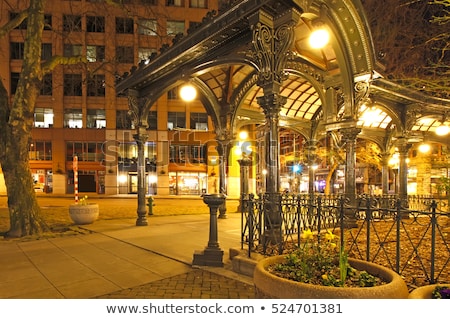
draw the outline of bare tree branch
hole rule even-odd
[[[0,38],[5,36],[6,35],[12,30],[19,26],[28,16],[28,12],[29,11],[25,10],[20,12],[13,19],[9,21],[4,25],[0,28]]]
[[[52,71],[56,66],[61,65],[73,65],[81,63],[87,63],[87,60],[85,56],[76,56],[68,57],[58,56],[54,56],[49,60],[47,61],[42,64],[42,70],[43,74],[46,74],[52,72]]]

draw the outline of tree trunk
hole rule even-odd
[[[338,166],[338,163],[335,162],[330,166],[329,171],[326,178],[325,185],[324,194],[326,195],[330,195],[331,193],[331,184],[333,175],[336,170]]]
[[[34,110],[35,103],[38,96],[42,78],[41,61],[42,32],[44,24],[44,0],[31,0],[28,12],[26,41],[25,39],[23,65],[21,74],[12,105],[9,104],[7,92],[2,82],[0,86],[0,162],[4,176],[7,191],[10,220],[10,229],[6,235],[10,237],[19,237],[41,233],[43,231],[47,230],[47,226],[42,218],[34,189],[31,171],[29,166],[28,155],[29,143],[31,139],[31,130],[33,126]]]

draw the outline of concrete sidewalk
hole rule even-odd
[[[240,242],[240,214],[229,214],[227,219],[218,219],[219,246],[224,252],[225,267],[191,267],[194,251],[202,250],[207,246],[209,233],[209,215],[188,215],[157,217],[149,217],[149,226],[135,226],[135,220],[100,220],[90,225],[83,226],[90,234],[67,236],[28,241],[14,240],[0,241],[0,298],[177,298],[254,298],[252,278],[232,272],[229,257],[229,249],[238,247]]]

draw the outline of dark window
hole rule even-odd
[[[25,18],[20,24],[20,25],[16,27],[16,29],[20,29],[23,30],[27,29],[27,21]],[[14,12],[10,12],[10,20],[12,20],[18,16],[18,13]]]
[[[11,94],[15,94],[15,93],[17,89],[18,84],[20,76],[20,73],[13,73],[15,72],[11,73]]]
[[[44,15],[44,30],[52,30],[52,16],[50,15]]]
[[[207,8],[207,0],[190,0],[190,7],[193,8]]]
[[[123,63],[134,63],[134,51],[133,47],[128,47],[118,46],[120,47],[116,47],[116,57],[118,62]]]
[[[170,89],[167,93],[169,101],[170,100],[174,100],[178,99],[178,94],[179,88],[177,87],[175,88]]]
[[[52,74],[47,74],[45,75],[44,76],[42,82],[41,90],[40,91],[40,95],[52,96]]]
[[[157,130],[157,111],[149,111],[148,118],[148,129],[153,130]]]
[[[177,128],[186,128],[186,117],[185,112],[168,112],[168,129],[171,130]]]
[[[10,59],[15,60],[15,59],[20,60],[22,60],[24,56],[24,43],[22,42],[11,42],[10,45]],[[43,60],[47,60],[51,58],[52,56],[52,44],[50,43],[43,43],[42,46],[41,59]]]
[[[43,43],[42,46],[42,50],[41,59],[43,60],[47,60],[51,59],[52,55],[52,44],[50,43]]]
[[[11,42],[10,45],[10,58],[14,60],[22,60],[24,56],[24,43],[22,42]]]
[[[207,113],[199,113],[191,112],[190,115],[190,129],[198,130],[202,130],[207,131],[208,129],[208,118]]]
[[[82,55],[82,45],[78,44],[64,44],[64,56],[67,57],[79,56]]]
[[[48,14],[45,14],[44,17],[44,30],[51,30],[52,24],[52,16]],[[26,18],[20,23],[21,24],[14,29],[20,29],[24,30],[27,29],[27,20]],[[14,12],[10,12],[10,20],[12,20],[18,16],[18,13]]]
[[[131,117],[128,112],[127,110],[117,110],[116,113],[116,129],[133,129]]]
[[[63,31],[70,32],[78,32],[82,31],[82,21],[81,16],[75,15],[64,15],[63,18]]]
[[[96,74],[91,76],[87,79],[87,83],[86,87],[87,91],[87,96],[105,96],[105,75]]]
[[[166,0],[166,6],[183,6],[183,0]]]
[[[87,16],[86,19],[86,31],[89,32],[97,32],[101,33],[105,32],[105,18],[101,16]]]
[[[134,32],[134,24],[133,19],[129,18],[126,18],[116,17],[116,33],[129,34],[133,34]]]
[[[81,74],[64,74],[64,96],[82,96],[82,78]]]

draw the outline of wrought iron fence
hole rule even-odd
[[[395,196],[359,196],[353,204],[342,196],[281,194],[277,205],[267,205],[268,198],[262,195],[257,197],[251,194],[245,197],[242,202],[242,228],[241,237],[242,249],[247,246],[248,255],[257,252],[267,255],[282,254],[293,250],[300,245],[302,231],[308,229],[318,232],[331,231],[339,235],[349,256],[377,263],[390,268],[402,275],[410,286],[419,286],[431,283],[450,282],[450,248],[450,217],[447,200],[440,200],[425,196],[408,196],[407,200],[403,201]],[[268,208],[278,211],[281,223],[270,222],[274,211],[268,212]]]

